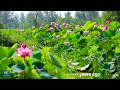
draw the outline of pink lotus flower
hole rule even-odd
[[[99,25],[95,24],[94,27],[97,27]]]
[[[32,26],[32,29],[36,27],[34,26]]]
[[[58,35],[57,34],[56,38],[60,38],[62,36]]]
[[[71,30],[67,30],[67,32],[69,35],[72,31]]]
[[[55,26],[55,22],[51,22],[51,25],[54,26]]]
[[[42,27],[39,27],[39,29],[42,29]]]
[[[26,44],[22,43],[20,46],[21,49],[21,47],[25,49],[26,48]]]
[[[55,23],[55,27],[58,27],[60,25],[56,24]]]
[[[108,26],[104,26],[102,29],[102,31],[105,31],[110,28]]]
[[[70,27],[70,24],[66,23],[63,23],[62,26],[66,28]]]
[[[70,27],[70,24],[66,24],[65,26],[66,28]]]
[[[65,27],[66,25],[66,23],[64,23],[61,25]]]
[[[21,35],[23,33],[24,29],[17,29],[16,31],[20,33]]]
[[[20,74],[23,75],[24,75],[24,71],[21,71]]]
[[[68,42],[64,42],[65,45],[68,45],[70,43]]]
[[[51,30],[51,31],[55,29],[52,27],[50,27],[49,30]]]
[[[25,29],[20,29],[19,31],[21,34],[24,30]]]
[[[74,28],[80,28],[80,25],[78,25]]]
[[[18,48],[17,49],[17,56],[20,56],[24,58],[27,56],[31,56],[30,55],[32,51],[27,47],[23,44]]]
[[[106,24],[110,24],[110,20],[108,20],[107,19]]]

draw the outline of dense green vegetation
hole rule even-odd
[[[19,16],[12,11],[0,11],[0,79],[119,79],[120,77],[120,18],[119,11],[103,11],[101,17],[97,11],[76,11],[74,18],[69,10],[65,13],[65,17],[60,16],[54,11],[29,11],[27,15],[23,13]],[[5,70],[6,72],[7,69],[10,73],[6,74]]]
[[[25,30],[19,29],[1,29],[0,32],[0,42],[2,42],[0,48],[0,78],[3,79],[7,78],[10,79],[119,79],[120,77],[120,59],[120,33],[119,29],[120,27],[120,23],[117,21],[111,21],[113,22],[107,21],[105,25],[100,25],[95,22],[89,21],[88,21],[82,26],[73,23],[71,24],[66,23],[60,24],[58,24],[53,22],[46,24],[39,28],[31,26],[33,27],[30,29],[23,29]],[[3,76],[4,69],[5,70],[10,70],[10,76]]]

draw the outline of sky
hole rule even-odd
[[[14,11],[15,13],[20,15],[22,12],[25,14],[29,13],[27,12],[29,11]],[[64,14],[68,11],[56,11],[57,13],[62,15],[63,18],[64,16]],[[69,11],[71,12],[71,16],[74,17],[75,11]],[[100,13],[101,16],[101,11],[99,11]]]

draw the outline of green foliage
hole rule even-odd
[[[109,23],[111,24],[109,25],[111,28],[118,29],[120,28],[120,23],[118,21],[114,21]]]
[[[96,22],[87,21],[83,27],[82,26],[81,30],[91,30],[96,23]]]
[[[116,21],[120,21],[120,11],[103,11],[102,14],[102,20],[104,24],[106,21],[107,20]]]
[[[53,26],[54,30],[53,31],[49,30],[50,23],[47,24],[42,28],[25,29],[22,33],[18,32],[15,30],[10,31],[12,30],[1,29],[1,37],[5,36],[10,42],[14,42],[13,45],[9,46],[9,47],[2,45],[0,47],[0,79],[8,78],[13,79],[66,79],[111,79],[115,78],[119,79],[119,69],[120,62],[119,64],[120,46],[120,33],[118,29],[119,27],[119,22],[115,21],[111,22],[108,26],[110,27],[107,30],[103,31],[102,30],[98,24],[98,27],[94,28],[95,23],[97,22],[87,21],[84,26],[77,29],[75,29],[76,24],[72,23],[71,27],[65,27],[61,26],[57,28]],[[20,56],[17,56],[17,49],[21,43],[25,43],[32,51],[32,53],[28,56],[24,58]],[[5,70],[10,70],[10,76],[3,76],[4,69]],[[55,37],[60,34],[60,37]],[[68,33],[68,30],[72,32]],[[0,41],[1,41],[5,38],[2,38]]]

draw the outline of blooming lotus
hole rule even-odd
[[[70,43],[66,41],[66,42],[63,43],[66,45],[68,45]]]
[[[110,20],[108,20],[107,19],[106,24],[110,24]]]
[[[19,46],[25,49],[26,48],[26,44],[23,43]]]
[[[104,26],[102,29],[102,31],[105,31],[110,28],[108,26]]]
[[[99,25],[95,24],[94,27],[97,27]]]
[[[51,31],[55,29],[52,27],[50,27],[49,30],[51,30]]]
[[[24,29],[22,29],[18,31],[21,33],[23,33]]]
[[[71,30],[67,30],[67,32],[69,35],[72,31]]]
[[[66,25],[66,23],[64,23],[61,25],[65,27]]]
[[[56,24],[55,23],[55,27],[58,27],[60,25]]]
[[[32,29],[36,27],[34,26],[32,26]]]
[[[75,29],[80,28],[80,25],[77,25],[75,28]]]
[[[62,36],[58,35],[57,34],[56,38],[60,38]]]
[[[31,52],[32,52],[29,48],[24,45],[22,45],[18,48],[17,49],[17,56],[20,56],[24,58],[28,56],[30,56]]]
[[[65,26],[66,28],[70,27],[70,24],[66,24]]]
[[[21,33],[25,30],[23,29],[17,29],[16,31],[20,33]]]
[[[55,26],[55,22],[51,22],[51,25],[54,26]]]
[[[24,75],[24,71],[21,71],[20,74],[23,75]]]
[[[42,27],[39,27],[39,29],[42,29]]]

